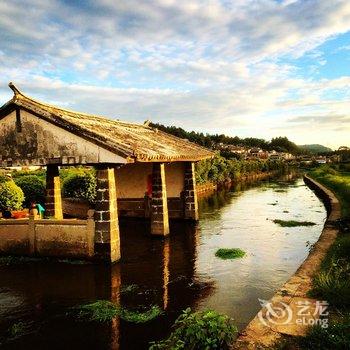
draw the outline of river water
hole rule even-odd
[[[318,240],[326,217],[326,211],[322,203],[304,183],[301,177],[286,176],[273,180],[236,186],[200,200],[200,220],[197,226],[177,222],[171,224],[171,235],[165,240],[150,238],[149,225],[141,221],[121,222],[122,262],[111,267],[99,266],[91,264],[73,264],[61,262],[39,262],[0,266],[0,344],[2,349],[147,349],[149,341],[161,339],[169,334],[171,326],[183,309],[200,310],[210,308],[229,315],[240,329],[246,325],[260,309],[259,299],[270,299],[274,293],[295,271],[308,254],[309,245]],[[109,323],[84,322],[76,320],[69,311],[71,307],[102,299],[112,300],[130,310],[142,310],[156,304],[164,310],[163,314],[154,320],[143,324],[136,324],[117,319]],[[236,248],[245,249],[247,256],[236,260],[221,260],[215,257],[217,248]],[[311,221],[317,225],[309,227],[283,228],[274,223],[272,219]]]

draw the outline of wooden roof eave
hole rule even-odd
[[[212,155],[203,156],[195,157],[190,157],[184,156],[174,157],[168,156],[170,157],[162,157],[160,156],[150,157],[146,155],[138,155],[135,160],[137,162],[162,162],[166,163],[171,162],[197,162],[203,160],[210,159],[214,158],[214,154]]]

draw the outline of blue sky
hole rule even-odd
[[[0,2],[0,105],[12,97],[7,82],[12,81],[27,94],[42,100],[68,108],[141,123],[147,119],[169,125],[177,125],[189,130],[269,139],[276,136],[286,136],[298,144],[321,143],[334,148],[350,143],[350,2],[346,0],[246,0],[226,1],[222,0],[82,1],[5,0]]]

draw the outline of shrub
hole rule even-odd
[[[24,195],[22,189],[16,185],[14,181],[11,180],[7,181],[0,182],[0,210],[2,211],[6,211],[17,210],[21,208],[24,200]]]
[[[26,175],[20,176],[14,179],[15,183],[21,188],[23,192],[25,197],[24,206],[29,207],[31,203],[35,202],[43,204],[45,201],[45,186],[44,181],[35,175]]]
[[[77,198],[86,200],[92,203],[95,201],[96,195],[96,178],[94,172],[89,170],[80,170],[70,174],[66,176],[63,182],[63,196],[67,198]]]
[[[229,317],[225,315],[221,315],[214,311],[209,310],[201,312],[192,313],[190,308],[188,308],[180,315],[173,326],[175,329],[167,339],[157,342],[152,342],[150,345],[150,350],[165,349],[190,349],[195,350],[228,349],[237,332],[236,327],[231,324]]]
[[[38,169],[38,170],[31,171],[33,170],[13,170],[11,173],[14,180],[15,182],[17,178],[24,176],[29,176],[34,175],[41,179],[44,183],[46,179],[46,169]]]

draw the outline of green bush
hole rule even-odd
[[[34,202],[43,204],[45,201],[45,184],[42,179],[35,175],[25,175],[14,178],[15,183],[21,188],[23,192],[25,197],[24,206],[26,207],[30,207],[30,204]]]
[[[41,179],[45,184],[46,178],[46,169],[38,169],[38,170],[31,171],[33,170],[14,170],[11,172],[12,178],[13,178],[15,182],[16,180],[17,179],[24,176],[30,176],[34,175]]]
[[[167,339],[157,342],[152,342],[150,345],[150,350],[165,349],[173,350],[182,349],[202,350],[221,349],[221,350],[228,349],[237,332],[236,327],[231,324],[229,317],[225,315],[221,315],[214,311],[209,310],[205,311],[192,313],[190,308],[188,308],[181,314],[175,322],[174,327],[175,329]]]
[[[14,181],[6,179],[9,181],[4,181],[0,182],[0,210],[3,211],[8,211],[21,209],[23,201],[24,201],[24,195],[22,189],[16,185]]]
[[[94,172],[91,170],[79,170],[66,176],[63,182],[63,197],[70,198],[77,198],[89,201],[91,203],[95,202],[96,194],[96,178]]]

